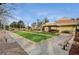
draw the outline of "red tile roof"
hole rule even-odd
[[[79,22],[79,20],[73,20],[66,18],[62,18],[58,20],[57,19],[56,23],[70,23]]]
[[[43,26],[52,25],[74,25],[78,23],[79,23],[79,20],[72,20],[68,18],[62,18],[52,23],[43,24],[45,25]]]

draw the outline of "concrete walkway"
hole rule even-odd
[[[27,54],[16,41],[14,39],[13,40],[9,34],[6,34],[2,31],[0,31],[0,55],[27,55]],[[7,40],[8,41],[5,41],[5,37],[3,36],[6,36]]]
[[[61,43],[65,43],[65,42],[70,40],[72,37],[72,35],[70,34],[66,34],[60,35],[54,38],[52,38],[48,40],[44,41],[40,43],[34,43],[34,42],[24,38],[14,33],[8,32],[11,36],[12,37],[18,42],[18,43],[28,54],[33,55],[68,55],[69,53],[70,48],[71,44],[68,45],[67,50],[63,50],[62,47]]]
[[[64,50],[62,49],[63,47],[62,45],[63,45],[72,38],[72,35],[69,34],[69,35],[68,34],[59,35],[58,37],[53,40],[50,41],[51,42],[51,45],[53,47],[53,51],[55,55],[68,55],[69,54],[69,50],[70,50],[71,45],[68,45],[68,47],[66,47],[67,50]],[[61,44],[63,44],[61,45]]]
[[[62,46],[60,46],[60,42],[61,43],[65,42],[71,39],[72,35],[68,35],[64,34],[65,35],[59,35],[58,37],[52,38],[46,41],[42,42],[38,44],[37,44],[36,48],[32,50],[30,54],[34,55],[32,54],[45,55],[68,55],[69,54],[70,46],[71,46],[70,44],[67,48],[67,51],[62,49]]]

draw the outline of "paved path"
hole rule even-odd
[[[8,33],[6,36],[6,34],[0,31],[0,55],[26,55],[24,54],[28,55],[27,54],[20,46],[21,45],[17,45],[19,44],[13,39],[12,38]],[[7,43],[5,40],[4,36],[8,37],[7,38]]]
[[[27,41],[29,40],[17,35],[10,32],[9,32],[12,37],[16,39],[15,40],[20,44],[18,45],[22,45],[21,46],[28,54],[33,55],[68,55],[69,54],[70,46],[71,46],[70,44],[67,48],[67,51],[62,49],[62,46],[59,44],[64,43],[66,42],[72,38],[72,35],[70,34],[66,34],[60,35],[54,38],[52,38],[43,42],[39,43],[36,43],[36,44],[31,41]],[[23,41],[23,39],[24,39],[24,40]]]
[[[70,46],[66,49],[69,49],[67,51],[62,49],[62,46],[59,45],[60,43],[68,41],[70,39],[71,39],[72,36],[70,35],[65,35],[67,34],[63,35],[60,35],[57,37],[53,39],[52,38],[44,42],[39,43],[36,47],[36,48],[31,51],[31,54],[35,54],[35,53],[35,52],[39,52],[37,53],[36,54],[41,55],[68,55],[69,53]]]
[[[69,54],[70,44],[69,47],[65,48],[67,49],[67,51],[62,49],[64,47],[60,45],[60,44],[64,43],[62,44],[68,43],[66,42],[72,38],[72,35],[68,34],[70,35],[66,34],[68,35],[64,34],[59,36],[53,40],[49,41],[52,43],[53,50],[55,55],[68,55]]]

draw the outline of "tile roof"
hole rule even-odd
[[[56,23],[69,23],[73,22],[73,20],[65,18],[62,18],[58,20],[57,19]]]
[[[74,25],[78,23],[79,23],[79,20],[73,20],[66,18],[62,18],[58,20],[57,21],[44,24],[43,26],[54,25]]]

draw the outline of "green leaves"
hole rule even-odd
[[[24,22],[20,20],[21,21],[15,22],[13,22],[9,25],[13,28],[25,28],[25,26]]]

